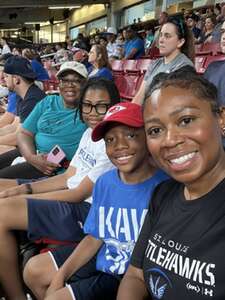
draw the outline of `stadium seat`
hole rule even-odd
[[[137,67],[137,60],[133,60],[129,59],[128,60],[124,60],[123,69],[124,73],[129,72],[133,73],[137,73],[138,72]]]
[[[195,59],[195,68],[197,72],[197,73],[202,74],[204,73],[205,69],[206,68],[204,68],[207,57],[208,56],[204,55],[202,56],[196,56]]]
[[[137,62],[137,70],[142,74],[146,72],[148,68],[152,61],[152,59],[148,58],[149,59],[145,58],[147,59],[139,59]]]
[[[159,50],[159,48],[157,47],[150,47],[146,52],[145,58],[146,56],[146,58],[155,59],[159,58],[161,56]]]
[[[47,94],[58,93],[59,91],[58,86],[59,88],[59,82],[54,80],[45,80],[47,81],[43,81],[44,90]]]
[[[114,81],[117,86],[118,89],[122,100],[126,100],[131,101],[135,94],[137,90],[137,89],[140,85],[139,83],[141,78],[139,74],[131,73],[126,73],[124,74],[118,74],[114,76]]]
[[[220,47],[220,43],[205,43],[207,44],[196,45],[195,47],[195,51],[197,56],[206,55],[216,55],[221,52]]]
[[[112,69],[113,73],[122,73],[123,71],[123,67],[124,61],[120,60],[113,60],[111,64]]]
[[[206,69],[210,63],[214,62],[215,61],[224,61],[225,59],[225,55],[223,54],[219,55],[207,56],[206,59],[204,67]]]

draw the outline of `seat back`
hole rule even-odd
[[[195,68],[197,73],[202,74],[204,73],[205,69],[205,64],[207,57],[208,56],[196,56],[195,59]]]
[[[152,59],[148,58],[144,59],[139,59],[137,62],[137,69],[141,74],[146,72],[148,68],[152,61]]]

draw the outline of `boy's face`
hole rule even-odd
[[[131,176],[135,176],[139,176],[140,172],[146,165],[149,156],[147,148],[146,143],[144,128],[135,128],[124,125],[116,123],[107,131],[104,138],[106,146],[106,151],[109,158],[112,162],[119,170],[121,175],[123,175],[123,178]]]

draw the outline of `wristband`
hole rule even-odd
[[[25,186],[26,186],[26,190],[27,194],[32,194],[33,192],[32,188],[30,183],[26,183]]]

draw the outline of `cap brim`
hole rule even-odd
[[[63,73],[67,71],[73,71],[73,72],[78,74],[82,77],[86,79],[88,77],[86,77],[82,74],[80,72],[73,70],[75,69],[70,68],[66,68],[62,70],[60,70],[56,73],[56,77],[58,77]]]
[[[132,119],[122,120],[123,121],[119,120],[113,119],[112,120],[108,120],[100,122],[93,130],[92,133],[92,139],[95,143],[96,142],[102,139],[105,135],[109,124],[116,123],[129,126],[130,127],[140,128],[144,126],[144,123],[138,122]]]

